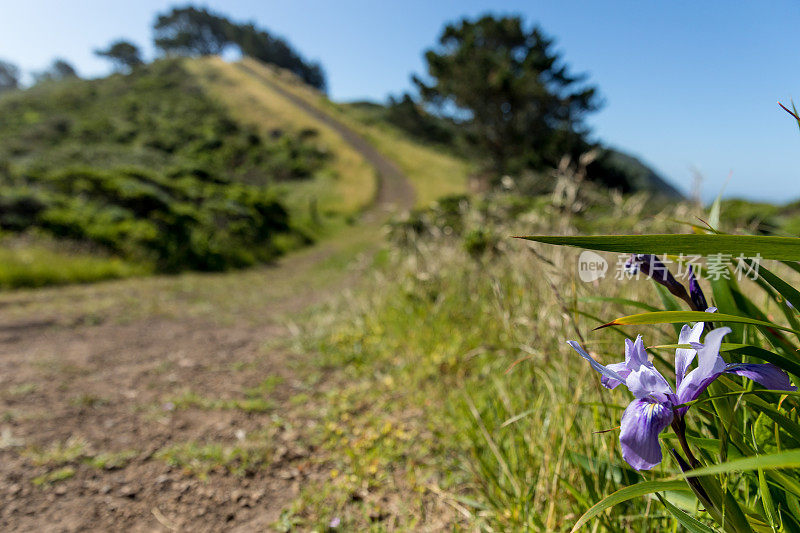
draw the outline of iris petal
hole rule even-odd
[[[690,298],[696,309],[697,310],[705,311],[708,307],[704,294],[694,274],[692,266],[690,264],[689,271],[689,288]]]
[[[606,377],[621,383],[625,383],[627,379],[614,370],[602,365],[595,360],[575,341],[567,341],[568,344],[585,359],[587,360],[594,369]]]
[[[608,364],[605,368],[618,373],[621,377],[626,378],[630,374],[630,370],[625,362]],[[624,380],[622,381],[603,375],[601,378],[601,384],[608,389],[614,389],[619,385],[624,383]]]
[[[641,365],[651,365],[648,358],[641,335],[638,335],[635,341],[631,341],[627,338],[625,342],[626,346],[625,351],[625,361],[629,369],[633,371],[637,370]]]
[[[678,387],[683,379],[689,366],[692,362],[697,352],[692,348],[678,348],[675,353],[675,361],[676,383]],[[687,344],[699,342],[704,326],[704,322],[700,322],[690,329],[688,325],[684,325],[679,336],[679,344]]]
[[[725,327],[712,330],[706,336],[704,344],[691,343],[697,350],[698,366],[686,375],[677,389],[678,403],[685,403],[696,399],[720,374],[724,372],[727,366],[725,362],[719,354],[720,347],[723,336],[731,332],[730,328]],[[680,412],[685,412],[686,408],[682,408]]]
[[[729,364],[724,372],[731,373],[745,377],[758,383],[767,389],[774,390],[779,390],[794,391],[798,388],[792,385],[788,376],[785,372],[778,367],[770,363],[764,364]]]
[[[663,458],[659,441],[659,434],[673,421],[673,412],[669,406],[645,399],[637,399],[630,403],[622,416],[620,439],[623,457],[632,467],[638,470],[648,470],[659,464]]]
[[[667,401],[674,398],[674,394],[669,383],[660,373],[656,368],[650,364],[647,366],[641,365],[638,370],[631,372],[628,376],[625,383],[633,395],[639,399],[648,397],[660,401]]]

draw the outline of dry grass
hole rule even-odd
[[[315,176],[313,180],[297,181],[285,187],[288,205],[296,209],[308,209],[309,198],[316,197],[321,210],[348,214],[356,212],[369,205],[375,196],[376,186],[374,170],[362,157],[333,130],[317,121],[267,86],[218,57],[209,57],[186,62],[186,68],[195,74],[208,92],[225,105],[236,119],[245,124],[252,124],[266,134],[274,130],[299,132],[306,129],[317,130],[319,140],[333,157],[329,171]]]
[[[509,240],[506,235],[517,233],[577,233],[576,223],[596,220],[593,214],[574,216],[548,201],[533,203],[518,216],[509,213],[520,210],[511,199],[466,210],[460,215],[434,213],[420,223],[397,226],[389,261],[364,290],[305,324],[319,339],[299,349],[321,351],[318,364],[328,371],[336,369],[337,383],[320,392],[321,437],[332,472],[330,479],[307,488],[292,508],[293,517],[308,527],[322,526],[320,517],[339,516],[348,529],[366,529],[377,514],[398,530],[453,529],[565,531],[593,502],[640,477],[620,460],[617,432],[592,433],[613,428],[627,399],[625,392],[601,390],[596,374],[563,341],[579,338],[606,363],[621,357],[622,338],[617,331],[591,332],[597,321],[631,313],[631,308],[605,302],[577,302],[580,297],[599,295],[654,301],[658,297],[648,281],[621,283],[610,277],[593,286],[577,279],[575,266],[579,251]],[[616,508],[613,520],[598,521],[600,530],[635,531],[668,526],[661,509],[643,499]],[[624,216],[637,200],[603,208],[603,216],[616,221],[615,231],[626,231],[627,220],[642,221],[639,210],[631,220]],[[685,207],[669,208],[646,223],[649,230],[677,229],[668,219],[688,217]],[[642,329],[652,344],[671,339],[671,327]],[[488,241],[483,254],[467,243],[479,228]],[[617,256],[606,254],[612,266]],[[623,333],[635,337],[635,328]]]
[[[353,129],[374,145],[379,151],[396,162],[407,175],[417,193],[417,204],[424,207],[443,196],[467,192],[468,187],[468,177],[471,169],[468,163],[444,152],[422,145],[411,140],[399,130],[387,125],[380,126],[363,124],[357,117],[342,107],[330,102],[324,94],[304,84],[290,73],[245,57],[242,61],[246,66],[272,78],[277,84],[334,117]]]

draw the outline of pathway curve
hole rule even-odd
[[[415,198],[414,190],[409,181],[395,163],[376,150],[370,143],[346,125],[325,113],[302,98],[285,90],[268,77],[240,62],[239,68],[286,99],[316,120],[325,124],[335,131],[373,166],[378,174],[378,182],[376,198],[378,206],[394,205],[401,208],[406,209],[413,207]]]
[[[309,392],[309,386],[297,372],[296,356],[285,349],[293,318],[303,309],[336,295],[362,275],[366,263],[352,260],[378,240],[379,222],[375,216],[344,234],[283,258],[276,266],[231,273],[164,276],[0,294],[0,502],[0,531],[171,531],[267,531],[306,481],[322,475],[311,445],[299,436],[316,422],[296,399]],[[355,132],[297,97],[272,84],[272,89],[335,130],[376,168],[380,178],[375,213],[391,206],[406,208],[413,206],[414,191],[401,171]],[[217,465],[203,459],[216,447],[244,450],[254,463],[235,474],[241,458]],[[187,469],[207,470],[208,482],[187,474]],[[266,401],[246,403],[256,397]]]

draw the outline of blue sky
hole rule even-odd
[[[800,43],[800,3],[788,0],[763,2],[627,1],[403,1],[309,0],[279,1],[232,0],[201,3],[238,20],[250,20],[287,39],[306,57],[321,61],[327,72],[331,97],[337,100],[369,99],[380,100],[409,88],[409,74],[424,72],[422,53],[435,42],[445,22],[490,12],[522,14],[529,23],[536,23],[557,40],[557,46],[575,72],[587,72],[606,100],[604,109],[589,118],[595,137],[641,157],[686,192],[690,192],[695,171],[703,175],[702,192],[705,200],[715,197],[731,173],[725,195],[784,202],[800,198],[800,171],[797,164],[800,132],[775,102],[800,98],[800,62],[796,59]],[[0,9],[0,58],[15,62],[27,71],[45,68],[54,56],[66,57],[85,76],[99,76],[109,71],[106,63],[92,54],[92,50],[122,36],[137,42],[152,57],[151,26],[157,12],[167,10],[174,2],[151,0],[132,2],[88,0],[73,2],[51,0],[5,1]]]

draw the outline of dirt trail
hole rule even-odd
[[[378,206],[389,206],[394,205],[405,209],[413,207],[415,198],[414,190],[409,181],[396,164],[385,157],[357,133],[342,123],[310,104],[305,100],[285,90],[270,79],[245,64],[239,63],[238,67],[286,99],[312,117],[328,126],[335,131],[373,166],[379,175],[376,198]]]
[[[172,531],[267,531],[306,481],[322,474],[314,458],[313,445],[299,436],[316,421],[305,414],[301,399],[311,386],[296,374],[297,365],[285,348],[293,315],[340,292],[360,275],[359,263],[351,261],[380,228],[376,223],[351,230],[354,238],[340,237],[284,258],[277,266],[221,275],[190,274],[0,294],[0,502],[0,531]],[[338,131],[380,173],[378,207],[411,207],[414,191],[399,169],[350,129],[278,87],[272,87],[296,105]]]

